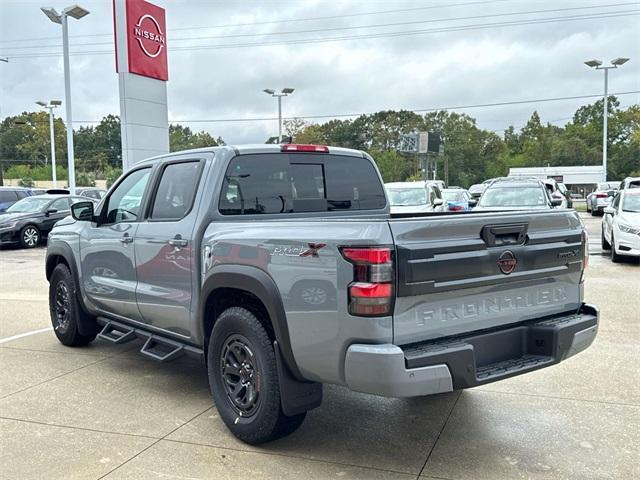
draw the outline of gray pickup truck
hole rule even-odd
[[[481,385],[556,364],[589,346],[597,333],[599,312],[583,302],[583,276],[588,257],[585,229],[575,211],[566,210],[408,214],[391,216],[382,180],[371,156],[360,151],[321,146],[290,144],[208,148],[171,154],[142,161],[122,176],[97,206],[89,201],[73,204],[71,216],[59,222],[50,234],[46,262],[51,318],[58,339],[67,346],[83,346],[97,338],[116,343],[143,338],[141,353],[163,362],[187,354],[206,361],[211,392],[221,417],[233,434],[248,443],[262,443],[287,434],[301,425],[307,411],[322,403],[322,383],[341,384],[354,391],[397,397],[429,395]]]

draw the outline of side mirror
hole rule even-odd
[[[50,208],[46,210],[45,214],[48,216],[52,214],[54,214],[58,212],[58,210],[54,208]]]
[[[93,221],[95,217],[94,212],[94,206],[93,202],[89,201],[82,201],[76,203],[71,206],[71,214],[74,219],[78,221]]]
[[[470,200],[469,198],[468,204],[470,208],[477,206],[478,201],[475,199],[471,198]]]
[[[435,198],[433,202],[433,206],[441,206],[443,203],[443,199],[441,198]]]
[[[604,214],[615,215],[615,209],[611,207],[605,207],[604,210]]]
[[[562,199],[554,198],[552,198],[551,201],[551,206],[554,207],[558,207],[562,205],[563,201]]]

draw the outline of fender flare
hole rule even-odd
[[[199,324],[204,337],[204,321],[206,317],[206,306],[209,295],[218,288],[232,288],[245,291],[252,294],[260,300],[267,310],[280,352],[286,365],[295,379],[301,381],[306,381],[299,371],[292,351],[288,325],[280,291],[272,277],[262,270],[256,267],[244,265],[219,265],[214,267],[206,274],[201,291],[199,310]]]

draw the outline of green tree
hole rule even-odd
[[[216,146],[222,140],[219,136],[218,140],[214,139],[208,132],[202,131],[195,133],[188,127],[183,126],[179,124],[171,124],[169,127],[169,134],[170,150],[171,152],[189,149]]]

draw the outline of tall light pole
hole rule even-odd
[[[68,28],[68,17],[80,19],[89,14],[89,11],[77,5],[73,5],[64,9],[60,15],[53,7],[40,7],[44,14],[53,22],[62,25],[64,74],[65,86],[66,124],[68,165],[69,187],[71,195],[75,195],[75,176],[74,153],[72,112],[70,78],[69,55]]]
[[[50,140],[51,148],[52,174],[53,188],[57,188],[57,175],[56,168],[55,145],[54,126],[54,122],[53,109],[56,108],[63,103],[59,100],[50,100],[49,105],[45,102],[41,101],[37,101],[36,103],[49,111]]]
[[[627,62],[629,58],[620,57],[611,61],[611,66],[602,66],[602,60],[594,59],[584,62],[588,66],[597,70],[604,70],[604,85],[603,108],[603,148],[602,146],[603,154],[603,181],[607,182],[607,158],[608,116],[608,71],[611,69],[615,69]]]
[[[262,91],[278,99],[278,143],[282,142],[282,110],[281,101],[282,97],[285,97],[292,94],[294,92],[295,88],[283,88],[279,93],[272,89],[265,89]]]

